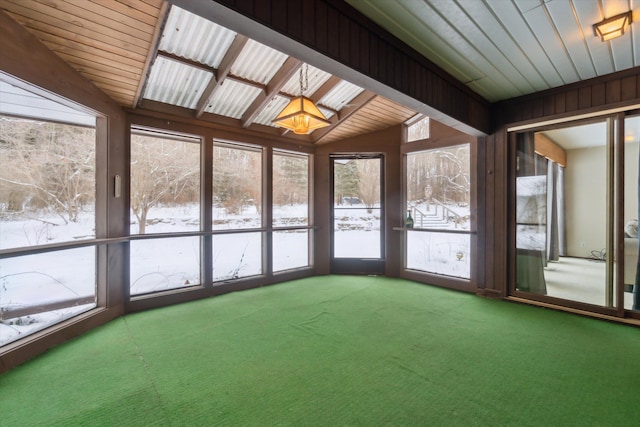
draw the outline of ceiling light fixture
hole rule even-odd
[[[632,12],[630,11],[606,19],[593,25],[594,33],[603,41],[610,40],[623,35],[626,28],[632,23]]]
[[[304,92],[308,89],[308,65],[304,64],[300,69],[300,96],[293,99],[288,104],[278,115],[272,122],[276,125],[282,127],[292,130],[296,134],[307,134],[316,129],[330,125],[330,123],[325,117],[312,100],[304,96]]]

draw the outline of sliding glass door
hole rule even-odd
[[[638,222],[640,215],[639,195],[640,189],[640,177],[639,173],[640,157],[640,114],[624,118],[624,146],[622,151],[624,174],[624,186],[621,192],[623,199],[623,212],[621,216],[621,220],[623,227],[621,231],[623,241],[622,246],[623,254],[621,258],[624,260],[621,273],[623,286],[624,308],[640,312],[640,278],[638,274],[639,255]]]
[[[515,264],[512,291],[515,295],[544,301],[563,300],[565,305],[611,314],[621,315],[632,308],[638,249],[637,233],[638,199],[638,117],[614,116],[567,126],[521,132],[513,135],[515,148],[514,167]]]

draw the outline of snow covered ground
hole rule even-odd
[[[0,311],[13,310],[80,298],[96,297],[95,246],[83,247],[0,259]],[[201,284],[200,260],[201,236],[145,239],[132,239],[130,246],[130,293],[136,295]],[[0,222],[0,245],[1,249],[92,239],[95,235],[93,214],[83,214],[77,223],[67,223],[55,215],[40,214],[37,219],[21,218],[6,218]],[[460,277],[469,277],[469,235],[413,232],[409,233],[407,267]],[[360,204],[345,209],[337,209],[335,216],[335,253],[337,257],[380,258],[380,209],[369,212]],[[213,281],[222,281],[262,274],[262,232],[247,232],[213,236]],[[4,344],[93,308],[96,304],[83,304],[77,306],[0,320],[0,345]],[[310,262],[308,249],[309,233],[307,229],[274,231],[273,236],[273,270],[277,272],[308,266]],[[200,231],[198,206],[156,207],[150,211],[145,234]],[[260,215],[255,207],[246,207],[241,214],[229,215],[222,209],[214,209],[214,230],[260,228]],[[308,213],[306,205],[274,207],[274,227],[307,226]],[[132,215],[131,234],[136,235],[139,226]]]

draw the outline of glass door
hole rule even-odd
[[[623,203],[623,212],[620,219],[623,225],[623,257],[622,276],[624,308],[628,310],[640,311],[640,278],[637,274],[639,262],[638,218],[640,214],[638,199],[639,195],[640,131],[640,115],[626,117],[624,123],[624,180]]]
[[[384,228],[383,181],[383,155],[331,155],[333,208],[332,213],[332,232],[331,269],[332,273],[353,274],[384,274],[384,237],[382,232]]]
[[[638,216],[638,135],[640,128],[638,117],[620,115],[546,129],[535,130],[514,134],[515,156],[514,170],[515,180],[515,268],[511,293],[531,299],[552,302],[562,300],[561,305],[619,316],[632,309],[638,257],[637,222]]]

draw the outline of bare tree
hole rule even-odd
[[[273,201],[274,205],[290,205],[308,202],[308,160],[302,157],[283,155],[273,155]]]
[[[412,202],[423,201],[429,201],[433,198],[443,202],[468,203],[470,191],[469,146],[462,146],[431,150],[407,156],[407,181],[408,201]]]
[[[358,194],[361,201],[366,207],[368,212],[371,213],[374,206],[380,202],[380,159],[360,159],[356,162],[357,166],[359,178],[358,183]]]
[[[230,214],[241,214],[246,206],[255,206],[256,212],[261,213],[262,195],[262,181],[261,177],[262,169],[262,156],[260,151],[240,148],[217,146],[214,149],[213,170],[213,189],[215,202],[222,206]]]
[[[146,226],[149,212],[153,207],[163,203],[173,203],[186,200],[196,200],[199,196],[199,145],[191,142],[138,135],[132,135],[131,144],[131,208],[138,222],[138,233],[143,235],[146,231]]]
[[[65,223],[69,221],[76,222],[80,213],[86,205],[93,205],[95,198],[95,133],[94,129],[75,126],[3,117],[0,121],[0,144],[3,161],[3,166],[0,170],[0,198],[7,211],[19,212],[26,210],[47,209],[59,215]]]

